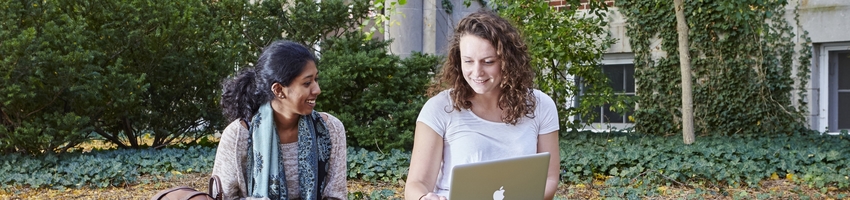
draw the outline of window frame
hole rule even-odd
[[[634,53],[608,53],[603,56],[603,60],[599,63],[600,67],[608,65],[631,65],[636,68],[634,65]],[[583,130],[600,131],[621,130],[630,128],[634,127],[634,123],[628,121],[628,117],[625,115],[624,123],[618,123],[594,122],[589,125],[584,125]],[[583,90],[580,94],[575,97],[573,102],[573,106],[578,106],[580,97],[584,95]],[[635,80],[635,92],[616,93],[621,94],[635,96],[638,90]],[[599,112],[600,116],[598,117],[604,117],[604,108],[600,108]],[[570,120],[580,119],[579,116],[570,116]],[[639,108],[636,102],[633,112]],[[634,73],[632,73],[633,78],[634,80]]]
[[[832,88],[829,72],[834,67],[831,63],[832,59],[830,56],[833,52],[846,51],[850,50],[850,42],[843,42],[839,43],[832,43],[824,44],[819,48],[818,57],[818,64],[814,65],[817,69],[818,76],[811,79],[817,79],[818,87],[816,91],[820,94],[817,95],[818,99],[816,107],[812,110],[818,117],[815,125],[818,131],[824,133],[835,135],[839,134],[841,130],[848,130],[846,129],[834,129],[829,127],[830,121],[832,116],[837,116],[838,109],[837,105],[832,105],[829,99],[833,98],[832,93],[836,90]]]

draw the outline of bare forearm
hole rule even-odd
[[[558,185],[559,182],[557,178],[554,179],[550,178],[548,179],[547,179],[544,197],[545,200],[552,200],[558,188],[557,189]]]
[[[422,196],[427,193],[432,191],[426,189],[426,188],[423,184],[419,183],[411,182],[407,182],[404,190],[405,200],[417,200]]]

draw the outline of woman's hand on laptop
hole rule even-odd
[[[432,192],[430,192],[426,194],[419,198],[419,200],[447,200],[447,198],[443,196],[440,196]]]

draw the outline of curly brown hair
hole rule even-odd
[[[517,29],[508,21],[489,10],[480,10],[463,18],[458,24],[448,45],[447,57],[442,67],[438,80],[430,87],[429,92],[432,96],[446,89],[452,89],[450,93],[454,110],[469,109],[473,106],[470,100],[475,93],[462,75],[459,43],[461,37],[471,34],[489,41],[496,51],[497,57],[501,62],[502,81],[500,85],[501,93],[498,98],[498,105],[503,114],[502,121],[515,126],[523,116],[534,117],[534,110],[536,106],[536,99],[533,92],[533,83],[534,73],[530,65],[531,58],[527,51],[527,47]]]

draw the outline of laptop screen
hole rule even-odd
[[[453,168],[451,180],[451,184],[448,198],[457,200],[472,199],[490,199],[501,200],[524,199],[543,199],[550,156],[548,152],[533,154],[522,156],[488,161],[458,165]]]

